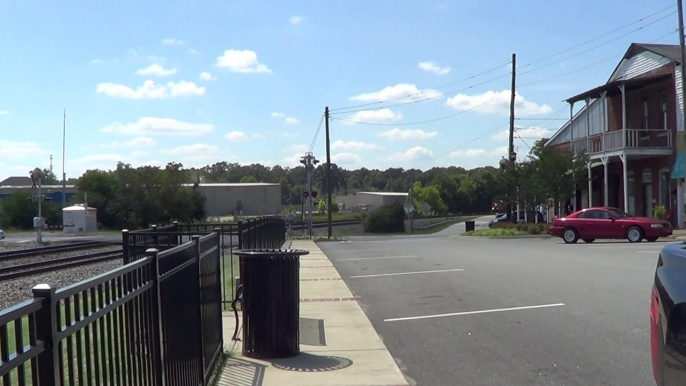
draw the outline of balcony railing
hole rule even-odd
[[[588,154],[593,154],[620,150],[633,149],[672,149],[672,130],[659,130],[627,129],[607,132],[577,139],[573,141],[572,145],[575,152],[578,153],[584,151]],[[625,136],[626,142],[623,141]]]

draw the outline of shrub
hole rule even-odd
[[[405,214],[403,206],[399,201],[392,204],[383,206],[370,213],[363,221],[364,232],[377,233],[385,233],[404,232],[404,222]]]
[[[532,235],[547,234],[551,224],[543,223],[536,224],[534,223],[514,224],[510,223],[502,222],[493,224],[492,228],[512,229]]]
[[[666,220],[667,218],[667,212],[665,206],[661,205],[659,205],[654,208],[653,213],[654,217],[661,220]]]

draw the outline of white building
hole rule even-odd
[[[363,210],[372,211],[384,205],[388,205],[394,202],[405,202],[407,199],[408,193],[396,192],[357,192],[355,194],[335,197],[342,210]]]
[[[63,233],[97,232],[97,209],[92,207],[86,207],[82,204],[63,208]]]

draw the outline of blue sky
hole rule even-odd
[[[0,2],[0,180],[11,175],[25,175],[34,167],[47,167],[53,154],[55,175],[62,173],[62,113],[67,110],[66,177],[79,177],[86,169],[112,169],[119,160],[134,165],[163,165],[173,160],[192,168],[221,161],[291,166],[309,149],[326,105],[332,109],[331,134],[333,161],[346,168],[429,167],[455,165],[468,168],[497,164],[507,144],[511,53],[517,53],[517,101],[518,153],[525,154],[536,137],[552,134],[570,113],[563,99],[604,83],[631,42],[678,44],[676,6],[674,0],[532,1],[281,1],[93,1],[51,2],[25,0]],[[317,158],[325,160],[323,126],[312,150]],[[375,103],[355,109],[347,107]]]

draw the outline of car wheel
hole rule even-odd
[[[591,243],[596,240],[594,239],[584,239],[582,240],[586,243]]]
[[[633,243],[640,242],[643,238],[644,237],[643,232],[641,228],[637,226],[631,226],[627,231],[627,232],[626,236],[629,241]]]
[[[649,242],[653,242],[657,241],[658,237],[649,237],[651,238],[646,237],[646,240]]]
[[[565,243],[570,244],[575,243],[577,242],[579,237],[577,231],[573,228],[566,228],[563,232],[562,237]]]

